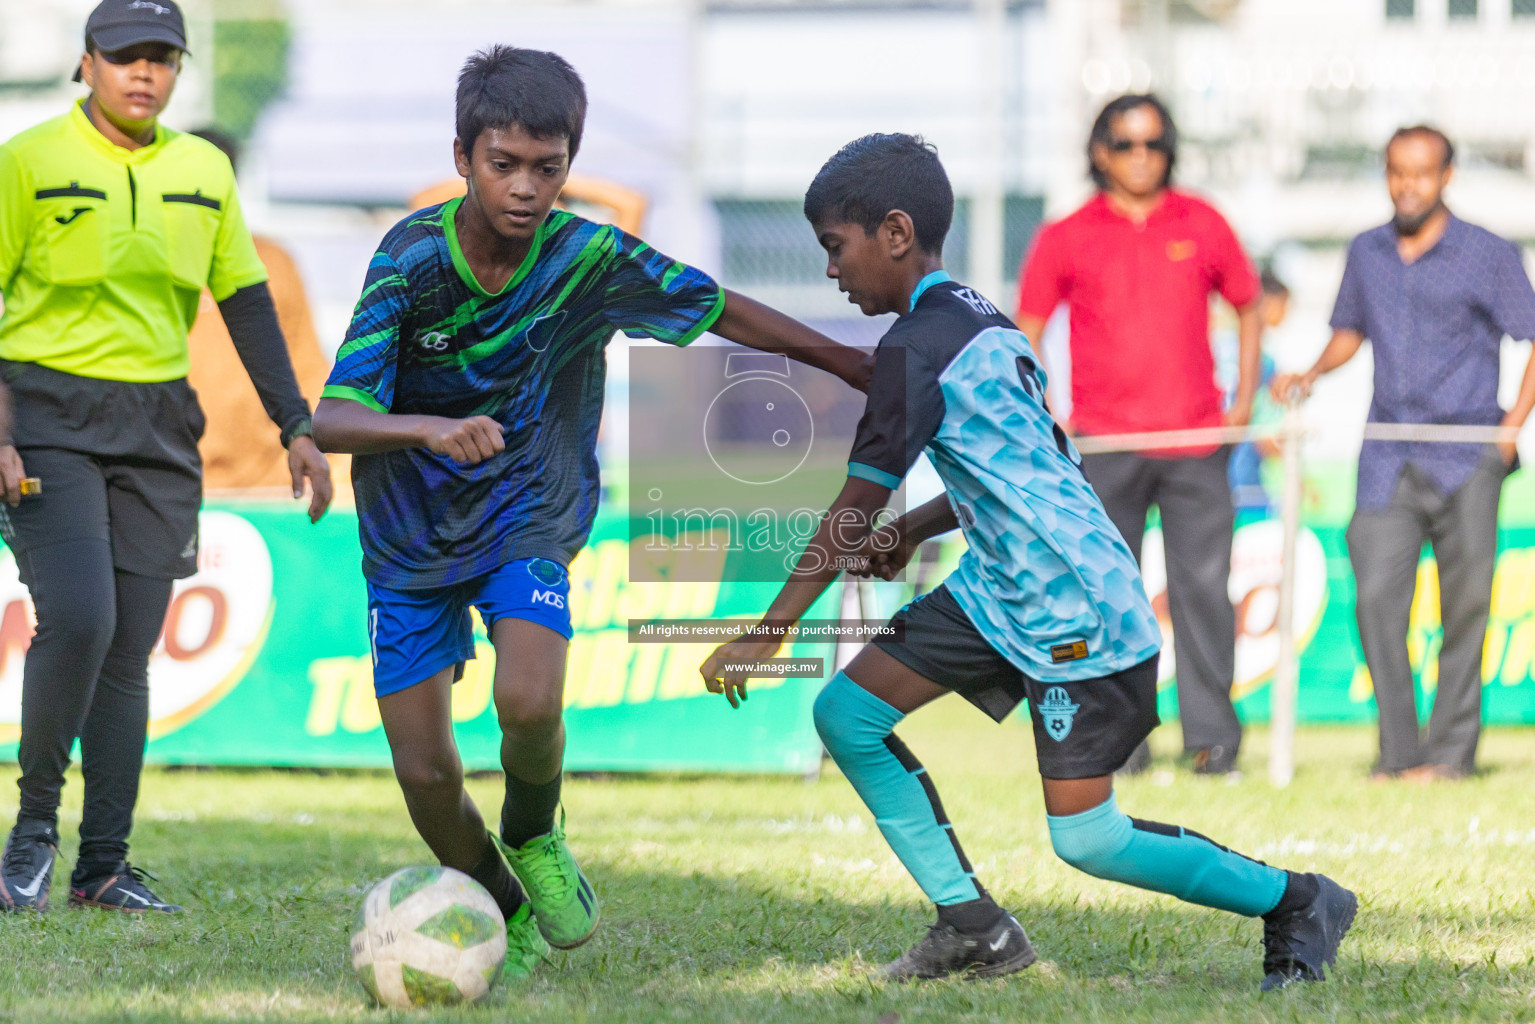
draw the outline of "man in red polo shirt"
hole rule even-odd
[[[1259,382],[1259,279],[1229,225],[1209,203],[1169,187],[1176,156],[1176,127],[1164,106],[1154,95],[1127,95],[1108,103],[1093,125],[1088,144],[1089,168],[1099,192],[1078,211],[1042,229],[1022,270],[1017,326],[1038,345],[1041,329],[1060,303],[1069,306],[1072,410],[1068,430],[1084,436],[1246,424]],[[1138,558],[1149,506],[1161,508],[1184,747],[1198,773],[1224,774],[1234,770],[1242,730],[1231,703],[1235,634],[1234,610],[1227,593],[1234,516],[1227,475],[1229,447],[1208,445],[1167,450],[1084,455],[1084,469],[1111,517]],[[1238,310],[1241,370],[1234,404],[1224,412],[1209,339],[1209,293],[1217,292]],[[1150,758],[1143,744],[1125,770],[1143,770]]]

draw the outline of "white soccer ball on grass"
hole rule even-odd
[[[366,991],[381,1004],[395,1008],[483,999],[498,976],[507,950],[504,918],[491,895],[468,875],[448,867],[411,867],[395,872],[370,890],[356,916],[351,935],[351,963]]]

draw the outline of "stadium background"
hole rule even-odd
[[[1535,109],[1518,99],[1535,87],[1535,3],[1530,0],[987,0],[975,1],[576,0],[406,3],[393,0],[215,0],[186,3],[194,52],[164,121],[181,129],[214,122],[248,139],[240,185],[251,227],[282,242],[298,261],[327,353],[339,343],[372,247],[415,193],[451,177],[452,81],[465,54],[494,40],[558,50],[583,73],[593,102],[577,171],[631,188],[649,202],[642,233],[658,247],[849,342],[872,342],[881,328],[839,301],[797,208],[804,185],[836,146],[869,130],[919,131],[938,145],[961,198],[945,258],[956,272],[1011,309],[1017,264],[1040,221],[1072,209],[1088,192],[1082,145],[1092,114],[1117,92],[1155,88],[1169,99],[1182,129],[1179,182],[1214,198],[1255,256],[1269,260],[1292,288],[1291,316],[1264,344],[1281,368],[1307,366],[1320,349],[1348,238],[1390,216],[1378,150],[1394,126],[1430,120],[1455,138],[1462,158],[1449,200],[1458,214],[1530,247],[1535,231]],[[370,698],[353,520],[343,508],[319,531],[254,496],[218,494],[207,536],[230,558],[178,590],[184,633],[172,631],[156,656],[155,759],[190,762],[380,764],[387,756]],[[768,687],[750,727],[689,688],[694,649],[624,644],[620,626],[635,610],[722,614],[761,603],[752,591],[644,596],[604,569],[601,544],[622,543],[621,504],[629,425],[625,390],[628,341],[616,341],[603,452],[614,509],[578,568],[596,612],[584,624],[571,684],[572,768],[713,767],[811,771],[819,754],[806,712],[813,686]],[[1352,628],[1352,585],[1340,536],[1352,504],[1352,466],[1369,398],[1369,352],[1321,382],[1308,406],[1303,601],[1302,718],[1363,721],[1373,714]],[[1485,671],[1489,721],[1535,723],[1535,487],[1527,473],[1512,477],[1503,499],[1503,543]],[[79,91],[68,84],[89,0],[0,0],[0,136],[56,115]],[[0,565],[0,756],[13,749],[26,611],[23,593]],[[1258,601],[1239,681],[1245,717],[1263,718],[1272,602]],[[483,688],[460,690],[466,761],[494,764],[494,721]],[[1432,565],[1424,565],[1414,619],[1413,653],[1431,691],[1436,619]],[[1253,523],[1248,589],[1233,600],[1271,589],[1274,548]],[[1505,404],[1512,398],[1528,347],[1505,340]],[[1045,338],[1054,369],[1066,368],[1060,323]],[[904,594],[890,588],[868,599],[888,611]],[[908,74],[890,74],[889,54],[901,54]],[[710,741],[653,740],[678,731]]]

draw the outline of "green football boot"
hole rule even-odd
[[[520,982],[529,978],[541,962],[551,955],[551,949],[536,925],[530,903],[524,903],[506,924],[507,941],[506,956],[500,972],[500,980],[503,984]]]
[[[587,942],[594,935],[600,920],[600,908],[597,896],[569,850],[562,822],[545,835],[536,837],[515,849],[497,841],[526,892],[539,930],[551,946],[561,949],[575,948]]]

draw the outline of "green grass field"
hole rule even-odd
[[[915,716],[902,733],[933,772],[972,859],[998,899],[1017,913],[1041,954],[1037,965],[1003,981],[873,985],[867,973],[920,935],[929,911],[844,781],[832,769],[817,783],[775,778],[623,778],[571,780],[565,792],[573,843],[605,901],[605,925],[590,946],[555,958],[536,980],[481,1007],[399,1015],[410,1020],[499,1021],[1017,1021],[1535,1020],[1535,731],[1493,730],[1484,738],[1482,777],[1432,788],[1366,784],[1374,734],[1366,729],[1309,729],[1300,737],[1297,781],[1277,794],[1264,780],[1265,737],[1251,737],[1240,784],[1199,780],[1171,769],[1177,727],[1159,730],[1157,771],[1120,787],[1120,806],[1140,817],[1182,823],[1275,864],[1325,871],[1361,893],[1360,916],[1329,982],[1258,996],[1261,924],[1089,879],[1054,859],[1048,841],[1028,730],[1016,721],[996,728],[953,698]],[[430,859],[411,829],[391,777],[381,774],[151,770],[146,776],[133,857],[162,878],[159,893],[189,906],[183,918],[126,918],[61,906],[44,915],[0,918],[0,1021],[378,1020],[346,966],[347,924],[365,889],[392,869]],[[81,790],[72,776],[64,825],[66,853],[73,849]],[[496,812],[498,780],[471,782],[481,807]]]

